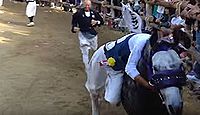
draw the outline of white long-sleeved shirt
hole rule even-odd
[[[145,45],[147,41],[150,37],[150,35],[148,34],[137,34],[133,36],[134,37],[130,39],[128,43],[129,47],[131,53],[130,54],[125,68],[125,72],[133,79],[140,74],[136,67],[137,67],[138,62],[141,57],[141,55],[143,48]]]

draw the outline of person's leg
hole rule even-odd
[[[89,46],[89,50],[88,57],[90,61],[91,56],[93,53],[98,47],[98,37],[96,36],[93,38],[88,40],[90,44]]]
[[[88,64],[88,63],[90,59],[89,53],[90,55],[89,50],[92,49],[95,51],[97,48],[97,36],[95,36],[95,37],[91,39],[87,39],[86,36],[85,38],[81,32],[79,34],[80,48],[82,55],[83,62],[85,65],[86,68]]]
[[[34,26],[35,25],[33,20],[34,16],[30,16],[32,17],[28,17],[29,21],[30,22],[26,25],[29,27]]]
[[[110,104],[117,105],[121,102],[121,91],[123,80],[123,73],[118,71],[118,72],[113,70],[111,71],[107,70],[109,71],[108,74],[107,80],[106,84],[105,97],[104,97],[106,101],[110,103]]]
[[[26,14],[29,20],[29,23],[27,25],[28,27],[33,26],[34,26],[34,24],[33,19],[36,14],[36,9],[37,5],[36,7],[36,2],[28,2],[26,9]]]
[[[91,48],[95,51],[98,47],[98,36],[95,36],[90,42],[90,44]]]
[[[32,17],[27,17],[29,18],[29,22],[33,22],[33,20],[34,16],[30,16]]]
[[[79,32],[78,36],[79,40],[80,48],[82,55],[82,59],[85,66],[87,68],[89,61],[89,55],[90,43],[87,39],[87,38],[84,37],[82,33],[83,32]]]
[[[89,59],[89,48],[90,50],[89,46],[85,45],[86,46],[80,46],[80,48],[82,55],[82,59],[84,64],[86,68],[88,67]]]

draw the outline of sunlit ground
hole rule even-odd
[[[0,33],[0,37],[2,37],[2,31],[7,32],[8,32],[8,31],[12,33],[21,35],[26,36],[27,36],[31,33],[29,31],[21,30],[19,30],[19,29],[15,23],[19,23],[15,21],[16,16],[23,15],[20,13],[11,12],[5,7],[1,6],[0,9],[0,18],[1,19],[4,19],[2,18],[1,17],[7,16],[5,17],[9,17],[12,19],[8,20],[3,20],[1,21],[0,19]],[[9,21],[12,20],[12,22]]]
[[[0,43],[8,43],[12,41],[13,40],[8,39],[10,38],[0,37]]]
[[[6,8],[1,6],[0,9],[0,14],[4,14],[5,13],[11,15],[17,15],[17,13],[15,13],[7,11],[7,9]]]
[[[4,12],[5,11],[1,11],[0,9],[0,14],[3,14]]]
[[[12,24],[12,22],[4,20],[2,21],[0,21],[0,41],[1,45],[3,43],[8,43],[12,41],[14,40],[12,40],[5,35],[5,33],[9,32],[11,34],[19,35],[24,36],[28,36],[30,35],[30,31],[24,30],[20,30],[17,26],[17,25]],[[12,15],[16,15],[16,13],[13,13],[8,11],[0,10],[0,16],[2,16],[3,18],[4,14],[6,15],[10,15],[12,18]]]
[[[26,36],[28,36],[30,33],[30,31],[18,30],[20,28],[15,28],[13,25],[8,22],[8,24],[5,24],[0,22],[0,37],[2,37],[2,35],[1,34],[7,31],[11,32],[12,33],[21,35]]]
[[[16,13],[8,11],[7,8],[2,6],[3,7],[0,7],[0,44],[4,44],[7,43],[7,44],[15,41],[15,40],[10,38],[9,36],[13,34],[13,35],[28,36],[32,33],[31,32],[27,30],[24,29],[26,28],[22,28],[20,29],[16,23],[20,23],[18,22],[14,19],[16,15],[21,15],[20,13]],[[57,10],[51,10],[53,9],[47,10],[43,11],[47,13],[55,12],[59,13],[61,12],[61,8],[57,8]],[[9,20],[1,20],[2,18],[1,17],[5,17],[3,16],[10,17],[12,18]],[[8,33],[10,34],[7,34]]]

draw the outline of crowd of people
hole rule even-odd
[[[200,4],[199,1],[191,0],[187,2],[187,6],[185,8],[181,8],[180,4],[179,5],[178,3],[176,8],[172,7],[166,7],[155,4],[152,5],[150,11],[152,12],[147,11],[147,4],[143,1],[137,1],[135,2],[131,0],[132,1],[128,1],[128,3],[130,7],[134,11],[138,13],[141,17],[145,16],[147,17],[150,13],[151,15],[149,16],[153,18],[153,19],[151,23],[153,23],[159,26],[159,27],[163,27],[171,29],[180,29],[185,32],[189,34],[192,38],[191,38],[193,49],[193,54],[195,58],[195,59],[192,60],[192,62],[188,62],[192,69],[191,70],[188,74],[188,80],[192,80],[191,79],[199,82],[200,70],[199,54],[200,50],[199,45],[200,47],[200,18],[198,19],[191,18],[188,14],[190,12],[185,12],[185,10],[190,10],[192,9],[191,6],[192,5],[196,6],[196,10],[194,7],[193,12],[196,12],[196,15],[200,14],[199,5]],[[149,27],[149,22],[143,18],[143,26],[142,30],[144,31],[148,29]],[[177,1],[168,1],[166,2],[176,3]],[[199,84],[197,88],[199,88],[200,84]],[[123,12],[122,10],[122,14],[123,16]],[[147,16],[147,12],[149,13]],[[130,22],[129,24],[126,25],[130,25]],[[181,0],[179,1],[180,2],[181,2]]]

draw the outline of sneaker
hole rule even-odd
[[[34,22],[31,22],[26,25],[29,27],[31,27],[35,25]]]

